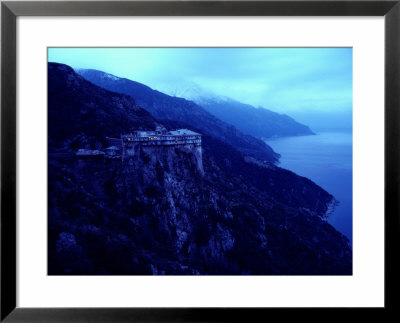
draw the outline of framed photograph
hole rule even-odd
[[[339,318],[342,309],[362,310],[370,316],[392,315],[397,309],[399,234],[398,178],[399,166],[399,1],[147,1],[39,2],[3,1],[1,7],[1,314],[2,322],[33,321],[72,322],[97,321],[221,321],[252,320],[268,311],[292,316],[313,315],[308,311],[325,310]]]

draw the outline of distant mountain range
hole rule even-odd
[[[309,127],[299,123],[289,116],[271,111],[264,108],[258,108],[230,99],[216,101],[216,100],[205,98],[199,98],[195,102],[217,117],[224,121],[233,125],[243,132],[259,138],[284,137],[289,136],[312,135],[314,134]]]
[[[183,98],[173,97],[152,89],[146,85],[127,79],[118,77],[101,71],[89,69],[77,69],[76,72],[89,81],[96,85],[111,91],[131,96],[145,109],[155,117],[160,120],[170,120],[179,121],[189,125],[197,129],[202,133],[211,135],[231,145],[246,154],[259,159],[274,163],[277,162],[280,156],[273,151],[271,147],[261,140],[250,135],[242,132],[232,125],[219,119],[199,105]]]
[[[214,116],[206,123],[208,113],[189,101],[156,95],[145,86],[141,97],[141,102],[153,103],[155,111],[162,110],[161,99],[165,99],[167,109],[160,115],[165,115],[179,102],[178,109],[187,113],[183,119],[176,110],[171,112],[179,120],[160,120],[141,107],[138,98],[112,92],[90,83],[67,65],[48,63],[48,274],[53,275],[248,275],[348,275],[352,273],[352,252],[347,239],[326,221],[336,201],[334,197],[312,181],[269,163],[260,162],[220,138],[224,123],[216,121]],[[190,149],[183,150],[178,147],[156,147],[151,151],[139,148],[136,156],[125,159],[102,156],[79,157],[74,154],[80,149],[104,150],[108,145],[107,136],[115,137],[136,129],[153,129],[158,125],[171,129],[187,127],[197,132],[213,124],[219,127],[215,137],[203,131],[202,145],[204,173],[200,173]],[[198,128],[182,121],[196,122],[188,116],[189,111],[199,115]]]
[[[314,135],[313,131],[307,126],[296,121],[287,115],[277,113],[262,107],[257,108],[251,105],[243,103],[225,96],[221,96],[206,90],[194,83],[190,83],[180,88],[174,88],[170,93],[175,96],[185,98],[196,103],[218,118],[234,126],[244,133],[249,134],[258,138],[284,137],[289,136]]]

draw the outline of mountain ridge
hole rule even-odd
[[[256,107],[249,104],[238,101],[227,96],[222,96],[205,89],[194,82],[190,82],[178,87],[166,91],[176,97],[183,97],[196,103],[218,118],[234,126],[243,132],[259,138],[265,139],[274,137],[298,136],[303,135],[313,135],[315,134],[309,127],[298,122],[288,115],[275,112],[260,106]]]
[[[286,114],[280,114],[261,107],[256,108],[256,107],[228,98],[224,100],[216,100],[213,98],[197,98],[195,102],[220,119],[235,126],[240,130],[256,137],[266,139],[270,138],[294,136],[309,135],[316,135],[308,126],[301,124]]]
[[[246,154],[262,160],[266,160],[274,163],[278,162],[280,156],[268,145],[263,141],[250,135],[243,133],[232,125],[222,121],[195,103],[183,98],[175,98],[135,81],[124,78],[118,78],[117,76],[109,77],[111,74],[97,70],[81,69],[77,69],[77,73],[94,84],[114,92],[130,95],[133,98],[145,109],[158,119],[163,119],[179,121],[183,122],[199,129],[203,132],[219,138],[223,141],[235,147]]]

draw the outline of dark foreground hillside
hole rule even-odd
[[[132,98],[104,90],[88,82],[65,65],[49,64],[49,131],[48,200],[49,274],[151,275],[236,274],[254,275],[311,274],[352,274],[352,253],[346,238],[324,220],[336,201],[332,196],[309,180],[269,163],[261,163],[211,135],[203,135],[202,163],[204,170],[199,168],[199,158],[188,149],[157,147],[150,153],[139,148],[135,157],[129,159],[98,157],[79,158],[73,154],[80,148],[101,150],[106,147],[105,136],[117,136],[136,128],[151,129],[161,124],[170,129],[188,127],[182,121],[156,120],[139,106]]]

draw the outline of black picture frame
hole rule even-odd
[[[249,322],[262,320],[271,314],[278,315],[283,319],[288,316],[298,319],[324,319],[321,315],[339,319],[343,316],[356,313],[369,318],[382,320],[387,315],[392,315],[399,310],[399,286],[400,224],[399,209],[400,151],[399,147],[400,109],[400,0],[358,1],[336,1],[328,0],[306,1],[275,1],[264,0],[260,1],[93,1],[66,2],[48,1],[43,2],[5,1],[1,3],[1,296],[1,322],[161,322],[244,321]],[[16,136],[16,19],[20,16],[385,16],[385,307],[372,309],[354,308],[350,309],[284,308],[246,308],[117,308],[17,308],[16,271]]]

